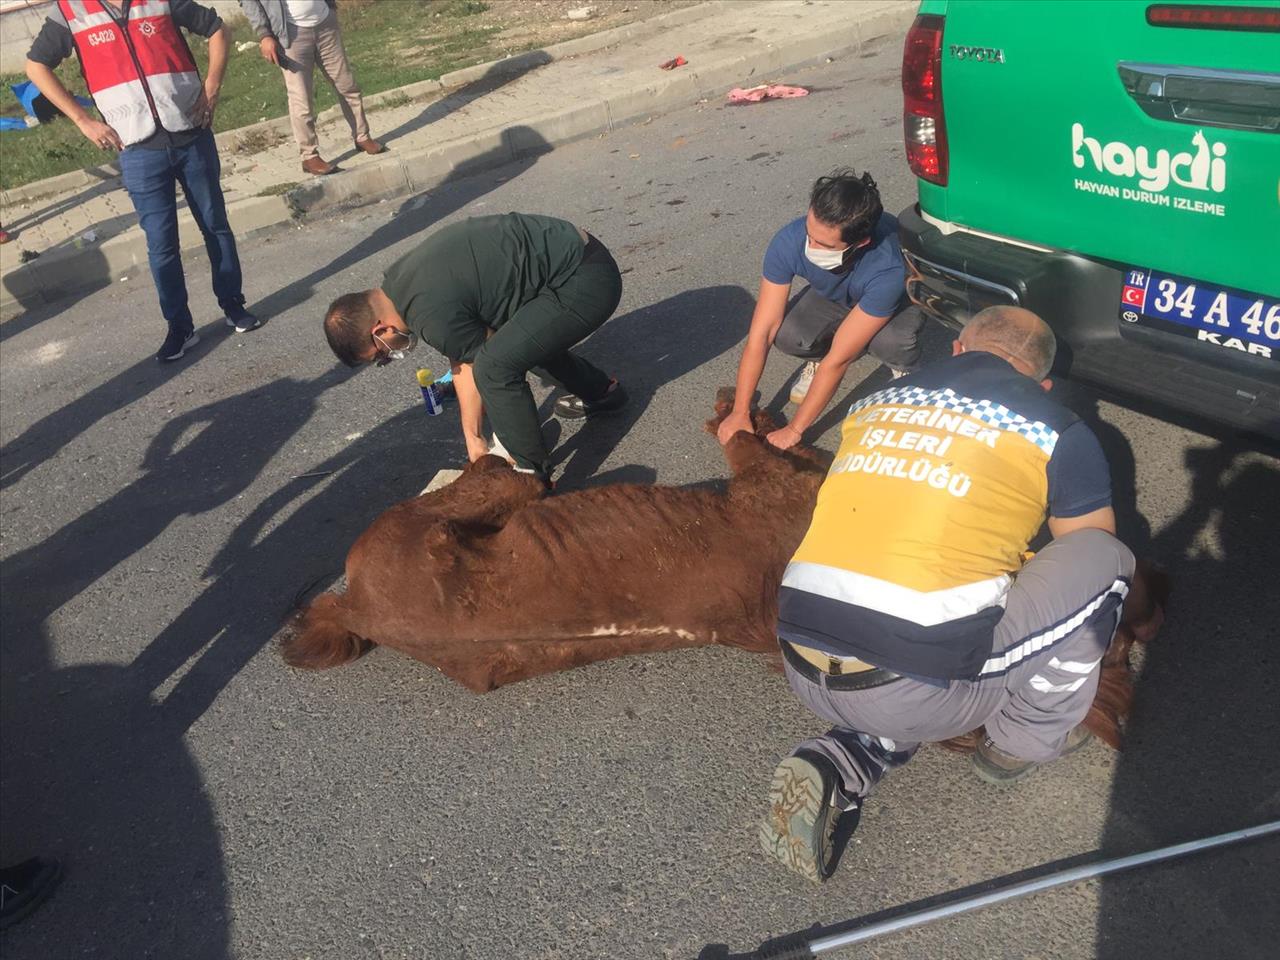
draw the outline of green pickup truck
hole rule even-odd
[[[924,0],[905,42],[902,77],[907,160],[918,181],[918,203],[898,214],[911,300],[954,329],[984,306],[1005,303],[1024,305],[1046,319],[1059,338],[1058,373],[1143,402],[1139,406],[1207,418],[1229,428],[1280,440],[1280,6],[1247,0],[1195,3],[939,0]]]

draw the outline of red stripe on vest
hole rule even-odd
[[[160,74],[193,72],[197,69],[187,47],[171,17],[167,15],[130,20],[129,29],[137,55],[145,73],[149,76]]]

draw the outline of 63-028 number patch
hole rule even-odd
[[[1280,300],[1273,298],[1137,268],[1126,270],[1119,316],[1124,323],[1145,326],[1219,347],[1280,361]]]

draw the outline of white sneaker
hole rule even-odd
[[[894,380],[900,379],[908,375],[911,371],[889,367],[890,371],[891,379]]]
[[[790,402],[797,405],[803,402],[811,386],[818,365],[817,361],[808,361],[802,366],[790,391]]]

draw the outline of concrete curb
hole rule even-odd
[[[456,89],[481,79],[509,75],[618,44],[653,31],[686,24],[710,16],[726,0],[705,0],[699,4],[556,44],[449,72],[437,79],[430,79],[369,95],[365,100],[366,109],[371,111],[388,102],[442,97]],[[0,202],[6,205],[21,203],[119,178],[118,164],[112,162],[92,168],[65,173],[0,192]],[[241,138],[257,135],[288,138],[293,135],[288,115],[221,132],[215,138],[219,151],[236,152]],[[342,118],[341,109],[335,105],[317,114],[317,126],[323,126]]]
[[[254,197],[228,204],[228,216],[238,237],[337,207],[352,207],[430,190],[450,178],[476,173],[591,136],[612,131],[702,99],[721,98],[730,87],[759,82],[782,70],[793,70],[858,53],[865,44],[907,27],[915,16],[915,2],[905,0],[900,8],[880,11],[861,21],[843,24],[818,36],[806,37],[777,45],[759,41],[759,47],[690,69],[662,75],[644,86],[605,98],[588,101],[420,150],[391,153],[386,157],[326,178],[309,181],[280,196]],[[101,280],[104,268],[110,280],[147,261],[145,239],[135,230],[85,249],[62,248],[4,274],[0,297],[0,312],[7,318],[19,302],[50,301]],[[182,249],[200,248],[204,245],[188,214],[182,215]]]

